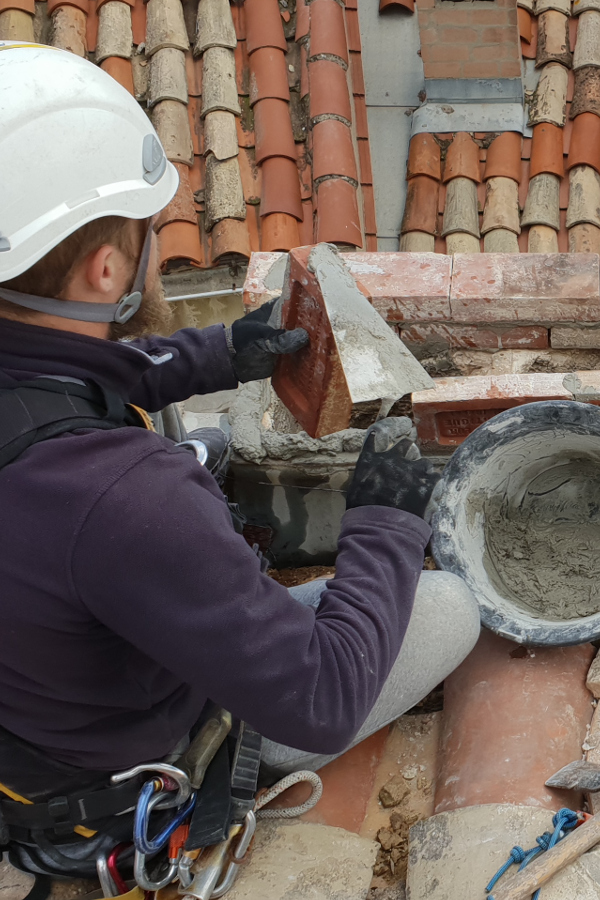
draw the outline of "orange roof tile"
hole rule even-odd
[[[309,88],[308,67],[307,62],[308,54],[307,49],[305,44],[302,44],[300,50],[300,95],[302,99],[309,94]]]
[[[425,175],[420,175],[408,180],[405,209],[401,227],[401,234],[414,231],[421,231],[431,234],[435,234],[437,230],[438,208],[438,198],[439,182]]]
[[[364,96],[356,95],[354,98],[354,122],[357,138],[363,138],[368,139],[369,135],[367,111],[366,102]]]
[[[528,11],[520,7],[517,8],[518,19],[519,33],[522,40],[529,44],[532,38],[532,16]]]
[[[143,0],[135,0],[132,10],[131,17],[132,22],[133,40],[134,44],[138,45],[145,42],[146,33],[147,5]]]
[[[537,51],[537,45],[538,29],[537,18],[533,17],[531,20],[531,37],[530,42],[521,41],[521,48],[522,56],[526,59],[536,59]]]
[[[225,257],[238,256],[249,258],[251,253],[249,232],[246,222],[235,219],[224,219],[215,224],[211,232],[211,254],[212,262],[216,263]]]
[[[299,225],[299,247],[314,243],[314,233],[313,210],[312,200],[306,199],[302,201],[303,218]]]
[[[296,23],[295,40],[299,41],[307,37],[310,31],[310,12],[306,0],[297,0],[296,5]]]
[[[563,129],[550,123],[542,123],[534,126],[531,153],[531,160],[530,177],[543,173],[551,173],[560,177],[564,174],[563,151]]]
[[[361,189],[363,197],[364,225],[365,233],[376,234],[377,230],[374,195],[374,190],[372,185],[362,185]]]
[[[47,12],[49,16],[57,9],[62,6],[72,6],[79,9],[87,15],[89,11],[89,5],[88,0],[48,0],[47,5]]]
[[[299,235],[298,220],[292,216],[280,213],[273,213],[262,218],[261,227],[261,250],[266,252],[287,251],[299,246],[300,240]]]
[[[422,133],[413,136],[410,142],[407,169],[407,179],[417,175],[427,175],[437,180],[441,180],[441,150],[440,146],[432,134]]]
[[[290,97],[285,56],[279,48],[266,47],[257,49],[249,58],[250,73],[249,88],[250,103],[252,107],[258,101],[268,98],[272,98],[289,101]]]
[[[386,9],[390,7],[399,7],[407,9],[410,13],[414,12],[414,0],[380,0],[379,9],[380,13]]]
[[[360,184],[373,184],[373,177],[370,150],[370,146],[368,140],[358,139],[357,141],[360,169]]]
[[[197,225],[197,217],[194,205],[194,198],[192,188],[190,182],[190,168],[180,163],[174,163],[179,176],[179,184],[178,189],[174,197],[160,214],[157,221],[156,227],[158,232],[166,225],[174,221],[186,221]]]
[[[134,91],[132,65],[131,60],[118,57],[108,57],[101,62],[100,67],[109,74],[127,90],[133,95]]]
[[[352,116],[349,91],[346,72],[340,64],[334,61],[326,59],[317,59],[309,62],[310,106],[310,115],[312,119],[326,115],[333,115],[341,117],[351,122]]]
[[[346,20],[347,42],[348,49],[354,51],[361,51],[361,42],[359,18],[358,10],[351,10],[349,8],[346,12]]]
[[[340,178],[333,178],[321,182],[317,189],[317,211],[315,241],[320,242],[327,242],[345,244],[361,247],[363,242],[357,200],[357,191],[350,182]]]
[[[345,30],[343,8],[334,0],[314,0],[310,5],[311,24],[310,41],[310,53],[311,57],[323,54],[336,56],[348,63],[348,49]]]
[[[246,41],[246,8],[244,3],[232,2],[231,5],[231,12],[237,39],[239,41]]]
[[[458,132],[455,136],[447,151],[443,177],[444,184],[453,177],[466,177],[478,183],[481,179],[479,161],[479,147],[467,132]]]
[[[312,174],[311,161],[307,154],[306,142],[296,143],[297,161],[297,165],[300,179],[301,195],[302,200],[312,199]]]
[[[317,123],[313,129],[313,180],[334,175],[345,176],[358,182],[358,176],[351,131],[344,123],[334,119],[327,119]]]
[[[485,172],[485,179],[500,176],[511,178],[518,183],[521,178],[521,156],[522,134],[515,132],[505,132],[497,137],[491,144],[487,153]]]
[[[35,0],[0,0],[0,12],[11,10],[19,10],[27,13],[32,16],[35,15]]]
[[[206,263],[202,246],[200,240],[199,225],[188,222],[175,221],[167,224],[161,230],[159,236],[159,255],[160,267],[164,272],[168,263],[177,260],[183,260],[192,265],[199,267],[204,267]]]
[[[583,113],[575,118],[567,163],[567,170],[579,165],[591,166],[600,174],[600,117],[592,113]]]
[[[283,213],[294,216],[297,220],[302,220],[303,216],[301,200],[299,174],[296,162],[284,157],[272,157],[264,160],[261,167],[262,175],[262,194],[260,210],[261,217],[275,213]]]
[[[246,37],[248,53],[251,54],[256,50],[263,47],[274,47],[287,51],[287,43],[285,39],[281,17],[277,0],[245,0],[244,4],[246,16]]]
[[[259,204],[262,193],[262,167],[256,164],[254,149],[240,148],[238,159],[240,168],[240,172],[244,194],[245,202],[255,205]]]
[[[352,84],[352,90],[355,95],[358,94],[365,95],[365,88],[361,54],[352,50],[349,55],[350,59],[350,69]]]
[[[188,87],[188,95],[194,97],[202,97],[202,62],[201,58],[194,58],[191,50],[185,53],[186,78]]]
[[[290,117],[289,104],[282,100],[276,99],[265,99],[257,102],[254,108],[255,123],[256,157],[258,163],[272,156],[286,156],[292,160],[296,160],[296,154]]]

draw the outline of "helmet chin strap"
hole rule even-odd
[[[139,310],[142,300],[142,294],[148,271],[154,220],[151,220],[144,241],[131,291],[127,293],[115,304],[110,304],[56,299],[23,293],[2,288],[0,283],[0,298],[25,308],[63,318],[94,323],[125,323]]]

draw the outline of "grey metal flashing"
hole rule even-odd
[[[425,79],[425,89],[428,102],[485,103],[523,103],[523,88],[521,78],[509,78],[487,79],[476,78],[468,79]]]
[[[412,135],[423,133],[442,133],[463,131],[468,132],[497,132],[514,131],[527,134],[524,111],[522,103],[438,103],[428,102],[416,110],[412,117]]]

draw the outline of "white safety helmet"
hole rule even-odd
[[[100,217],[112,215],[135,219],[151,218],[168,204],[178,188],[178,173],[168,160],[150,120],[132,96],[114,79],[97,66],[66,51],[31,43],[0,42],[0,283],[20,275],[82,225]]]

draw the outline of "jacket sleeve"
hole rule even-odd
[[[329,581],[318,612],[299,604],[283,586],[261,573],[258,560],[241,536],[233,531],[226,503],[210,474],[197,464],[192,454],[180,448],[160,449],[121,474],[93,505],[77,537],[70,564],[74,601],[83,603],[95,618],[187,683],[202,688],[206,695],[271,739],[310,752],[339,753],[347,746],[367,717],[398,654],[407,627],[430,529],[422,520],[397,510],[378,507],[355,508],[344,515],[335,578]]]
[[[238,383],[233,371],[223,324],[202,329],[188,328],[177,331],[168,338],[153,337],[131,341],[131,346],[156,358],[158,363],[150,368],[142,377],[140,382],[129,398],[131,402],[150,412],[156,412],[171,403],[183,401],[195,394],[204,394],[236,388]],[[161,363],[160,358],[172,353],[172,358]]]

